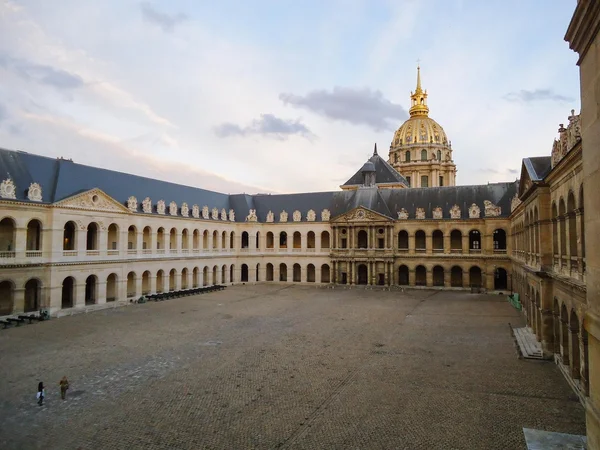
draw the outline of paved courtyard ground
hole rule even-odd
[[[286,449],[525,449],[522,427],[584,435],[585,412],[553,363],[518,360],[508,323],[522,327],[523,321],[502,296],[419,290],[400,292],[329,289],[301,286],[234,286],[220,292],[85,314],[0,331],[0,449]],[[47,403],[41,408],[35,402],[37,383],[42,379],[47,387]],[[66,401],[61,401],[57,382],[66,374],[72,384]]]

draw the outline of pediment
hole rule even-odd
[[[525,193],[530,189],[533,184],[532,180],[526,167],[524,163],[522,163],[519,183],[518,198],[522,198]]]
[[[95,188],[90,190],[68,197],[53,204],[53,206],[63,208],[81,209],[84,210],[108,212],[123,213],[129,213],[129,209],[108,195],[98,188]]]
[[[357,207],[347,212],[337,216],[331,221],[334,223],[359,222],[382,221],[391,221],[393,220],[389,217],[381,214],[364,207]]]

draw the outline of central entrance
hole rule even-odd
[[[364,264],[360,264],[357,269],[357,273],[358,277],[357,284],[362,285],[366,285],[368,280],[368,270],[366,265]]]

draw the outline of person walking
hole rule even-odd
[[[43,384],[44,383],[40,381],[38,385],[37,400],[38,398],[38,405],[41,406],[43,405],[43,401],[45,396],[45,389]]]
[[[61,399],[64,400],[66,399],[66,393],[69,387],[69,383],[67,377],[65,376],[63,376],[59,383],[60,387],[61,395]]]

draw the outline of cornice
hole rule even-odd
[[[579,54],[579,59],[576,65],[580,65],[587,53],[594,39],[600,30],[600,3],[596,0],[580,0],[577,4],[573,15],[564,38],[569,44],[570,48]]]

